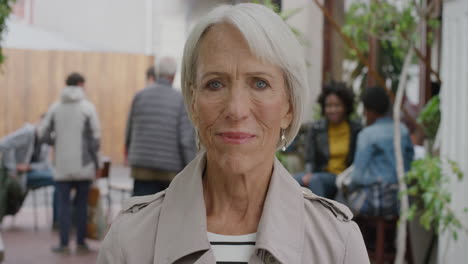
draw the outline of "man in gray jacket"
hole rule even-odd
[[[127,124],[125,146],[125,150],[131,170],[131,175],[134,179],[133,195],[137,196],[153,194],[166,189],[171,181],[195,156],[194,130],[187,115],[181,93],[172,88],[172,84],[177,68],[176,62],[171,58],[161,58],[156,74],[154,67],[149,68],[146,75],[148,84],[146,88],[136,94],[132,103]]]
[[[84,89],[85,79],[79,73],[71,73],[66,80],[66,86],[62,91],[60,100],[52,105],[39,128],[39,136],[49,138],[54,137],[55,155],[55,173],[54,178],[57,183],[59,216],[60,238],[60,245],[52,250],[57,253],[68,253],[69,232],[71,224],[70,195],[72,189],[76,190],[75,196],[74,211],[76,216],[77,242],[77,251],[81,254],[89,251],[85,241],[87,217],[88,195],[91,181],[94,179],[98,165],[97,156],[100,144],[100,129],[98,117],[94,105],[85,98]]]

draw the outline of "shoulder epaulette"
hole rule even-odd
[[[353,218],[353,214],[352,213],[348,207],[338,202],[322,197],[316,195],[312,193],[312,191],[308,189],[303,187],[302,192],[305,198],[312,201],[316,201],[318,202],[323,206],[332,212],[338,220],[345,221],[345,222],[349,221]]]
[[[150,204],[151,203],[165,196],[165,191],[162,191],[152,195],[140,196],[136,196],[129,199],[123,203],[122,209],[122,213],[135,213],[139,211]]]

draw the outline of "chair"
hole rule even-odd
[[[107,220],[111,212],[111,208],[112,204],[110,192],[110,182],[109,177],[111,164],[111,160],[107,157],[105,157],[101,160],[103,160],[103,166],[97,170],[96,180],[103,179],[103,178],[107,180],[106,191],[102,193],[102,196],[105,196],[108,204],[106,217]]]
[[[130,192],[131,194],[132,190],[131,186],[114,182],[111,179],[111,159],[108,157],[104,157],[103,159],[102,157],[103,166],[98,171],[97,175],[97,179],[106,179],[107,185],[106,183],[107,190],[102,195],[106,197],[108,203],[107,220],[108,220],[111,215],[112,211],[112,205],[111,190],[115,190],[121,192],[122,196],[121,201],[122,203],[125,198],[125,194]]]
[[[366,216],[359,216],[356,220],[361,230],[366,241],[366,245],[371,262],[378,264],[382,264],[386,262],[393,263],[396,256],[396,251],[394,245],[396,231],[397,227],[398,217],[394,217]],[[406,251],[405,258],[409,264],[414,264],[413,260],[410,236],[409,232],[407,232],[406,242]],[[375,245],[370,245],[369,240],[375,237]]]
[[[28,192],[32,193],[32,201],[34,216],[33,215],[34,225],[34,230],[37,231],[38,229],[38,209],[37,196],[37,192],[41,189],[45,190],[44,191],[44,202],[46,209],[46,222],[50,224],[49,212],[50,214],[50,209],[49,194],[46,188],[50,186],[54,186],[54,184],[52,180],[48,182],[43,181],[38,184],[29,184],[29,182],[27,186]]]

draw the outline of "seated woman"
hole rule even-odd
[[[275,157],[276,150],[287,145],[295,136],[300,126],[307,83],[305,63],[300,44],[282,19],[266,7],[254,4],[241,4],[233,6],[219,6],[203,17],[193,29],[186,42],[182,64],[182,90],[188,113],[196,129],[201,149],[196,158],[174,179],[166,190],[154,195],[132,198],[123,206],[123,210],[114,222],[103,243],[98,258],[99,263],[244,263],[369,263],[362,236],[348,209],[339,203],[324,199],[299,186]]]
[[[360,123],[352,120],[350,117],[353,111],[354,97],[351,89],[346,87],[345,83],[332,83],[325,86],[318,100],[325,118],[313,123],[308,132],[306,140],[305,167],[305,172],[296,174],[294,177],[301,185],[310,189],[314,194],[328,198],[333,199],[338,191],[335,182],[336,176],[352,164],[356,145],[357,136],[362,127]]]
[[[358,137],[357,148],[355,156],[353,172],[351,174],[351,181],[348,189],[347,202],[354,212],[361,215],[374,216],[395,216],[399,214],[398,184],[393,138],[394,124],[392,119],[387,115],[390,108],[390,100],[384,88],[378,87],[372,87],[364,90],[362,97],[363,106],[368,126],[362,130]],[[401,123],[401,140],[405,170],[409,170],[414,154],[412,142],[407,128]]]
[[[51,143],[50,140],[39,138],[37,131],[37,126],[27,122],[23,127],[7,135],[0,140],[0,151],[3,152],[3,163],[10,176],[14,176],[18,181],[24,192],[26,193],[28,189],[34,189],[43,187],[56,185],[53,179],[53,171],[49,156],[49,147],[46,143]],[[55,193],[54,196],[54,220],[57,220],[56,202]]]

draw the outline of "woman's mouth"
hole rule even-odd
[[[232,144],[243,144],[251,140],[256,137],[254,134],[247,133],[243,132],[224,132],[216,134],[221,137],[221,138],[225,143]]]

